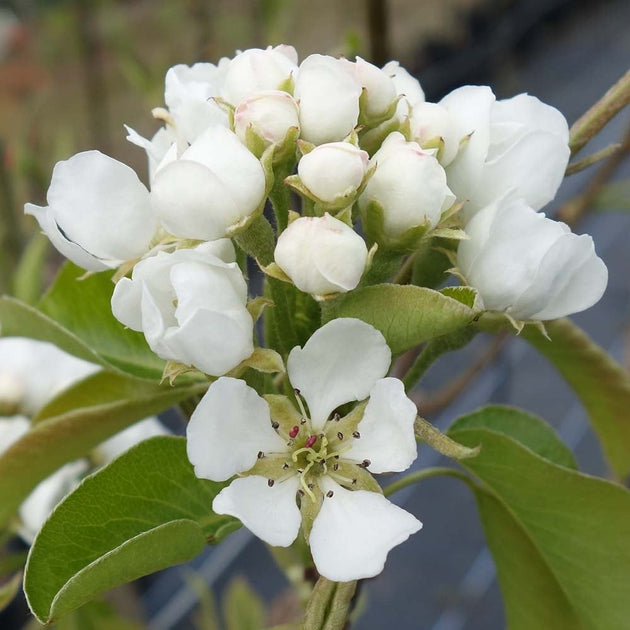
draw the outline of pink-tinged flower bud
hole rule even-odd
[[[320,145],[310,152],[303,156],[298,164],[298,175],[302,183],[316,199],[324,203],[333,204],[341,202],[345,199],[351,204],[354,196],[362,183],[367,171],[369,160],[368,154],[364,151],[347,142],[337,142]]]
[[[361,101],[365,104],[363,114],[368,118],[378,118],[384,116],[392,106],[397,96],[397,91],[393,80],[385,71],[379,68],[357,56],[355,64],[355,69],[360,83],[364,91],[364,97]]]
[[[275,251],[275,262],[291,279],[300,290],[316,296],[349,291],[357,286],[364,271],[367,259],[367,248],[362,238],[351,228],[343,222],[326,214],[322,217],[303,217],[296,220],[279,236]]]
[[[272,48],[271,46],[263,50],[255,48],[246,50],[236,55],[231,61],[227,70],[222,90],[224,98],[233,105],[237,106],[244,100],[257,92],[281,89],[289,82],[297,70],[297,54],[294,48],[290,46],[283,45]]]
[[[423,148],[434,148],[438,150],[437,158],[444,167],[450,164],[457,155],[462,138],[458,134],[455,125],[447,109],[435,103],[422,102],[414,105],[410,118],[411,134],[412,138]]]
[[[469,239],[461,242],[458,251],[458,267],[470,285],[478,290],[486,309],[505,312],[516,320],[551,320],[587,309],[600,299],[607,285],[607,268],[601,259],[596,255],[592,238],[588,235],[574,235],[566,224],[546,218],[544,214],[535,212],[524,200],[508,196],[482,209],[468,222],[466,229]]]
[[[252,133],[263,142],[265,146],[280,143],[285,139],[290,129],[295,128],[299,129],[299,119],[297,102],[287,93],[282,91],[273,90],[254,94],[241,102],[235,111],[234,120],[235,131],[240,140],[246,145],[248,132]]]
[[[396,132],[389,135],[370,161],[377,167],[359,198],[359,206],[363,212],[370,212],[370,204],[376,203],[383,212],[383,230],[388,237],[399,237],[412,228],[425,225],[433,227],[439,222],[442,212],[452,204],[454,198],[447,184],[445,172],[435,157],[423,151],[416,142],[406,142],[402,134]]]

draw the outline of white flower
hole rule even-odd
[[[489,310],[504,311],[517,320],[551,320],[581,311],[593,305],[601,298],[607,283],[607,268],[601,259],[597,257],[591,236],[572,234],[568,226],[545,217],[544,213],[537,213],[522,200],[508,196],[482,209],[467,223],[466,230],[470,240],[461,241],[458,251],[458,267],[469,283],[479,291],[485,308]]]
[[[21,521],[18,533],[27,544],[32,544],[37,534],[44,524],[55,507],[63,498],[77,487],[82,477],[87,471],[89,467],[86,460],[78,460],[63,466],[54,473],[38,484],[21,505],[18,512]]]
[[[228,126],[228,115],[216,102],[214,98],[220,95],[226,72],[229,66],[229,60],[223,58],[217,66],[210,63],[199,63],[189,66],[182,64],[171,67],[167,72],[165,79],[165,102],[172,118],[179,143],[182,148],[196,140],[208,127],[216,125]]]
[[[226,373],[253,353],[253,321],[246,307],[248,287],[236,262],[226,262],[217,256],[225,255],[226,242],[234,261],[234,251],[228,241],[204,243],[193,249],[180,249],[170,253],[161,252],[136,264],[130,278],[122,278],[116,285],[112,298],[112,311],[117,319],[134,330],[143,332],[152,350],[162,358],[193,366],[215,377]]]
[[[349,204],[353,202],[352,197],[361,185],[366,174],[369,160],[368,154],[364,151],[347,142],[335,142],[320,145],[302,157],[298,164],[298,174],[302,183],[318,201],[330,204],[334,204],[347,199]]]
[[[408,114],[417,104],[425,101],[425,95],[418,80],[414,77],[396,61],[390,61],[384,65],[382,69],[393,81],[397,95],[402,97],[399,102],[397,108],[397,116],[401,119]]]
[[[242,144],[234,133],[220,125],[208,128],[184,153],[180,158],[160,167],[156,174],[151,191],[151,199],[156,213],[164,228],[173,235],[190,239],[211,240],[226,236],[230,228],[252,215],[260,206],[265,196],[265,174],[259,160]]]
[[[49,400],[72,384],[100,370],[98,366],[70,355],[50,343],[27,338],[8,337],[0,339],[0,377],[9,382],[13,382],[19,395],[18,405],[20,413],[31,416],[37,413]]]
[[[140,257],[147,251],[157,226],[151,207],[148,191],[131,168],[97,151],[86,151],[78,154],[55,165],[47,195],[48,206],[40,207],[29,203],[25,204],[25,213],[33,215],[54,246],[66,257],[79,266],[91,271],[99,271],[119,266],[122,262]]]
[[[158,419],[154,417],[149,417],[134,424],[114,435],[96,447],[92,453],[92,458],[102,465],[108,463],[134,446],[147,439],[158,436],[169,435],[170,433]]]
[[[306,58],[300,65],[295,85],[294,95],[299,104],[300,112],[301,137],[308,142],[319,144],[343,140],[356,126],[359,113],[359,100],[362,88],[352,64],[346,60],[317,54],[313,54]]]
[[[298,106],[292,96],[283,91],[271,90],[254,94],[241,102],[235,110],[234,120],[235,132],[245,145],[247,140],[247,131],[250,130],[267,145],[279,143],[283,141],[291,128],[299,128]]]
[[[292,280],[301,291],[315,295],[321,295],[350,291],[358,285],[365,268],[368,253],[364,240],[349,226],[326,213],[323,217],[302,217],[295,220],[282,233],[278,239],[274,255],[276,263]]]
[[[468,201],[464,214],[468,219],[478,209],[502,197],[511,189],[537,211],[553,199],[562,181],[570,155],[568,124],[563,115],[556,109],[527,94],[521,94],[507,100],[497,101],[489,87],[466,86],[453,91],[439,103],[448,110],[454,123],[454,135],[460,137],[471,136],[447,170],[449,185],[461,201]]]
[[[381,333],[357,319],[335,319],[319,329],[302,348],[296,346],[289,355],[287,369],[292,384],[308,404],[309,413],[297,411],[283,396],[269,396],[264,399],[242,381],[224,377],[213,383],[193,414],[187,429],[188,456],[198,477],[219,481],[241,474],[213,500],[213,511],[238,517],[253,533],[272,545],[288,546],[296,539],[304,513],[306,532],[311,524],[308,515],[316,512],[308,540],[317,570],[330,580],[345,581],[374,576],[383,569],[388,552],[422,527],[420,521],[384,498],[368,472],[402,471],[409,467],[417,456],[413,426],[416,415],[415,405],[405,396],[401,381],[385,377],[392,357]],[[339,405],[369,397],[369,401],[341,419],[333,412]]]
[[[223,87],[223,96],[230,103],[235,106],[255,93],[263,91],[281,89],[297,71],[297,54],[293,46],[281,45],[273,48],[270,46],[264,50],[255,48],[246,50],[236,55],[231,61],[227,70]]]
[[[376,165],[376,169],[359,198],[359,208],[369,211],[369,204],[375,202],[382,207],[384,219],[384,230],[389,236],[396,237],[410,229],[428,223],[432,228],[439,222],[442,212],[452,204],[454,198],[447,184],[445,172],[435,157],[424,151],[414,142],[406,142],[402,134],[396,132],[389,135],[372,158],[371,163]]]
[[[457,133],[456,127],[451,119],[451,115],[447,109],[438,104],[425,102],[415,104],[410,118],[411,134],[414,140],[422,147],[439,148],[438,156],[440,163],[444,166],[450,164],[458,153],[461,138]]]
[[[397,92],[395,84],[391,77],[383,70],[357,56],[355,64],[355,69],[360,83],[365,92],[365,109],[364,114],[369,118],[378,118],[384,116],[392,106],[397,96]]]
[[[162,127],[156,132],[151,139],[144,138],[137,132],[129,126],[124,125],[127,133],[126,139],[133,144],[144,149],[147,155],[149,181],[152,185],[156,170],[176,141],[174,134],[168,127]]]

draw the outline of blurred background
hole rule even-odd
[[[428,100],[437,100],[454,87],[469,83],[490,84],[499,98],[526,91],[559,108],[571,124],[630,68],[630,4],[625,0],[344,0],[124,0],[18,0],[0,3],[0,290],[37,295],[44,285],[24,288],[19,282],[20,267],[44,259],[49,279],[60,260],[35,229],[35,220],[21,216],[24,202],[44,203],[53,163],[85,149],[98,149],[134,167],[146,182],[145,152],[125,141],[124,122],[149,137],[158,127],[149,110],[163,104],[163,80],[167,69],[174,64],[217,60],[240,49],[284,42],[296,46],[301,59],[313,52],[363,57],[379,65],[395,58],[421,81]],[[392,553],[384,574],[363,584],[355,629],[498,630],[504,627],[502,604],[491,558],[486,551],[472,496],[449,479],[434,479],[394,496],[424,522],[424,530]],[[217,630],[213,600],[225,602],[222,624],[228,630],[255,629],[291,620],[297,605],[263,545],[241,530],[185,568],[176,568],[114,592],[113,604],[131,619],[129,628]],[[587,473],[606,475],[606,469],[581,407],[546,362],[518,339],[496,341],[480,336],[471,346],[438,362],[415,394],[426,417],[443,429],[456,417],[488,401],[517,404],[544,417],[556,427]],[[574,230],[590,232],[611,273],[609,288],[602,302],[575,320],[618,359],[627,365],[629,298],[630,167],[624,158],[630,149],[629,112],[622,112],[587,149],[586,154],[621,140],[624,146],[612,159],[567,179],[550,213],[575,220]],[[1,629],[21,629],[29,618],[22,600],[0,616]],[[85,617],[58,624],[57,628],[123,628],[120,622],[98,614],[99,624]],[[440,458],[423,448],[416,467],[434,466]]]

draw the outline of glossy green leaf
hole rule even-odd
[[[541,421],[517,410],[500,407],[490,407],[458,420],[448,432],[452,438],[468,446],[483,445],[479,456],[459,462],[483,482],[476,496],[488,542],[494,557],[505,602],[509,630],[552,629],[557,630],[626,630],[630,616],[630,600],[627,596],[627,586],[630,581],[630,492],[622,487],[607,481],[582,474],[571,468],[572,459],[553,431]]]
[[[186,455],[185,438],[161,436],[142,442],[99,471],[84,480],[82,484],[59,504],[36,538],[28,558],[24,583],[26,596],[32,611],[41,622],[49,622],[79,607],[107,590],[147,574],[191,559],[201,551],[207,541],[217,542],[234,529],[237,523],[233,518],[214,514],[211,510],[212,500],[225,484],[197,479]]]
[[[32,429],[0,456],[0,526],[5,525],[23,500],[37,484],[65,463],[86,455],[98,444],[129,425],[146,417],[160,412],[192,396],[203,393],[207,388],[207,383],[197,383],[173,387],[160,385],[116,374],[103,372],[93,375],[62,394],[43,409]]]
[[[547,340],[537,329],[527,326],[521,335],[552,362],[583,403],[588,413],[592,426],[600,440],[605,454],[615,474],[620,478],[626,478],[630,473],[630,375],[583,331],[567,318],[546,323],[546,328],[551,341]]]
[[[400,285],[385,284],[367,287],[351,292],[331,306],[335,317],[356,317],[370,324],[382,332],[393,353],[397,354],[416,346],[421,343],[464,327],[474,319],[476,312],[465,304],[431,289],[409,285]]]
[[[79,279],[84,272],[74,265],[66,263],[52,286],[39,303],[38,308],[34,308],[14,298],[6,296],[0,298],[0,333],[4,336],[23,336],[51,342],[71,354],[111,369],[128,373],[145,378],[160,379],[165,363],[152,352],[142,334],[126,328],[112,316],[110,302],[114,286],[111,280],[111,272],[93,274],[83,279]]]
[[[101,601],[93,601],[77,610],[67,615],[61,620],[54,624],[54,630],[142,630],[146,627],[139,622],[121,616],[109,602]],[[30,628],[25,628],[22,630],[30,630]]]

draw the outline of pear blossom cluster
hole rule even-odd
[[[305,344],[286,351],[285,389],[258,392],[239,378],[239,369],[256,351],[250,289],[239,254],[249,254],[242,241],[274,207],[274,260],[258,262],[261,271],[322,303],[365,285],[379,255],[402,261],[416,256],[426,245],[451,251],[454,275],[478,291],[480,307],[522,321],[553,319],[583,310],[598,302],[607,285],[607,270],[588,235],[578,235],[539,211],[556,196],[570,158],[568,124],[560,112],[527,93],[499,101],[488,86],[466,86],[455,90],[436,103],[427,102],[419,82],[394,60],[380,68],[359,57],[354,61],[314,53],[300,62],[294,47],[282,45],[242,51],[218,62],[174,66],[166,73],[164,104],[151,112],[161,126],[150,139],[127,127],[127,139],[147,152],[148,187],[130,167],[96,151],[82,152],[55,166],[45,206],[25,205],[60,253],[89,272],[116,269],[111,311],[123,325],[143,333],[150,348],[163,360],[198,370],[213,381],[188,424],[188,455],[198,477],[229,483],[213,501],[214,512],[235,516],[268,544],[289,546],[302,531],[320,574],[340,582],[374,575],[382,570],[388,552],[422,527],[418,519],[386,500],[372,474],[404,471],[416,458],[414,431],[415,409],[399,380],[387,377],[392,355],[381,333],[358,319],[334,319],[314,332]]]

